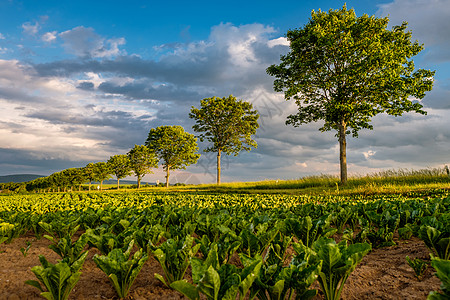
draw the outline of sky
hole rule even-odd
[[[347,8],[354,8],[358,17],[364,14],[390,18],[389,28],[406,20],[414,38],[424,45],[424,50],[414,58],[416,68],[435,70],[434,87],[421,101],[428,115],[410,113],[397,117],[378,115],[372,119],[374,130],[361,130],[358,138],[348,137],[347,159],[349,175],[362,175],[389,169],[417,169],[442,167],[450,162],[450,4],[450,0],[338,1],[200,1],[64,1],[2,0],[0,4],[0,175],[24,173],[46,175],[71,167],[83,167],[90,162],[106,161],[112,155],[125,154],[136,144],[143,145],[150,129],[164,125],[181,125],[191,134],[194,121],[187,116],[192,106],[199,107],[200,100],[214,96],[225,97],[231,94],[252,104],[260,113],[259,128],[255,136],[258,148],[235,156],[222,156],[222,182],[253,181],[269,179],[295,179],[310,175],[339,174],[339,148],[335,132],[320,132],[321,122],[294,127],[285,125],[287,116],[296,112],[295,102],[284,100],[284,95],[273,91],[273,77],[266,74],[266,67],[280,63],[280,56],[289,52],[289,44],[285,37],[287,30],[303,27],[308,21],[312,10],[340,9],[346,1]],[[201,152],[208,144],[199,142],[201,157],[197,164],[171,173],[171,183],[215,183],[216,154]],[[143,181],[165,181],[161,167]]]

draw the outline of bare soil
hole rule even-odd
[[[429,261],[429,251],[422,241],[416,238],[406,241],[398,241],[396,246],[372,250],[362,261],[348,279],[343,291],[342,299],[425,299],[430,291],[439,290],[440,281],[434,274],[433,268],[429,266],[421,282],[415,278],[414,272],[406,262],[405,257],[418,258]],[[52,250],[48,249],[49,241],[43,238],[38,240],[33,236],[30,235],[13,240],[10,244],[0,244],[0,300],[43,299],[36,288],[25,284],[25,280],[37,280],[31,270],[31,266],[40,265],[38,255],[44,255],[51,263],[56,263],[58,257]],[[68,299],[118,299],[114,289],[105,274],[97,267],[92,259],[93,255],[99,252],[95,249],[91,249],[82,270],[82,277]],[[133,285],[127,298],[136,300],[153,299],[188,299],[177,292],[167,288],[154,277],[154,273],[162,274],[162,270],[155,258],[149,258]],[[27,241],[33,243],[25,258],[19,248],[26,247]],[[314,299],[323,299],[321,291]],[[319,284],[315,284],[315,288],[319,288]]]

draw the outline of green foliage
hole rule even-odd
[[[131,259],[129,259],[131,250],[135,242],[131,241],[126,251],[119,248],[116,248],[110,251],[107,256],[94,255],[93,259],[96,264],[108,277],[112,283],[118,295],[121,299],[126,297],[133,283],[138,275],[144,264],[148,260],[148,255],[141,249],[134,253]]]
[[[0,244],[1,244],[6,241],[10,241],[9,242],[14,238],[14,230],[16,226],[7,222],[0,222]]]
[[[117,189],[119,189],[119,180],[127,176],[131,175],[131,171],[130,160],[128,156],[126,155],[113,155],[115,156],[111,156],[108,160],[107,163],[111,171],[111,173],[115,175],[117,179]]]
[[[449,260],[450,258],[450,232],[441,231],[434,227],[426,225],[420,227],[419,234],[419,238],[424,241],[428,248],[432,251],[433,255],[437,257],[442,259]]]
[[[286,299],[286,295],[290,300],[294,291],[298,299],[309,299],[313,297],[317,294],[317,290],[312,290],[308,289],[317,278],[321,268],[321,262],[311,265],[309,260],[309,256],[306,252],[300,251],[296,243],[293,248],[297,250],[297,255],[292,258],[289,266],[284,266],[287,257],[286,250],[290,246],[292,239],[278,234],[277,237],[270,246],[264,258],[260,273],[258,277],[255,281],[250,290],[250,298],[256,297],[262,300],[275,300]],[[259,258],[250,258],[240,255],[245,265],[253,262]]]
[[[450,261],[442,259],[436,258],[432,258],[431,264],[436,271],[436,275],[441,281],[441,287],[442,293],[434,291],[429,294],[427,298],[429,300],[441,300],[450,299]]]
[[[413,231],[410,225],[411,224],[406,224],[405,227],[402,227],[398,229],[398,232],[400,239],[407,240],[411,239],[412,235],[413,235]]]
[[[159,159],[163,161],[163,168],[166,172],[166,187],[169,186],[169,173],[171,169],[185,169],[188,165],[196,163],[200,156],[197,152],[198,150],[196,139],[193,135],[184,131],[183,127],[179,126],[161,126],[156,128],[152,128],[149,133],[145,145],[151,150],[155,152]]]
[[[197,253],[200,247],[200,244],[193,246],[194,240],[193,236],[187,236],[182,239],[169,239],[160,245],[157,249],[153,251],[153,255],[162,267],[164,273],[164,277],[159,274],[155,274],[155,277],[167,286],[168,286],[173,282],[182,279],[189,265],[190,259],[192,257]]]
[[[116,234],[109,232],[105,232],[103,228],[98,228],[97,230],[89,229],[85,233],[87,241],[89,246],[97,248],[102,254],[106,255],[110,253],[113,249],[120,248],[123,250],[127,249],[132,238],[132,236],[125,237],[117,236]]]
[[[200,133],[199,138],[202,142],[206,140],[213,145],[204,149],[204,152],[216,152],[218,156],[217,163],[217,183],[220,184],[220,163],[221,151],[228,155],[233,154],[236,156],[243,150],[250,151],[251,147],[257,148],[257,144],[251,137],[259,126],[257,122],[260,115],[253,108],[252,104],[242,100],[238,100],[231,95],[230,96],[221,98],[218,97],[206,98],[200,101],[200,108],[192,107],[189,117],[195,120],[196,124],[193,127],[194,131]]]
[[[127,154],[129,158],[130,166],[132,170],[137,178],[138,182],[138,188],[140,188],[140,182],[143,176],[147,174],[152,173],[151,168],[158,168],[158,160],[155,153],[148,148],[144,145],[135,145]]]
[[[217,97],[207,98],[201,100],[199,109],[192,106],[189,117],[195,119],[196,123],[193,127],[194,131],[199,133],[200,142],[206,140],[213,144],[204,150],[206,152],[218,152],[219,150],[228,154],[232,154],[237,155],[240,151],[245,150],[249,151],[251,146],[256,148],[256,143],[251,137],[259,126],[257,122],[259,115],[253,108],[252,104],[242,100],[238,100],[231,95],[230,96],[221,98]]]
[[[88,239],[87,234],[82,234],[79,239],[73,242],[70,236],[62,237],[60,239],[56,239],[50,236],[44,236],[53,243],[48,247],[59,255],[69,266],[73,267],[73,264],[81,259],[86,257],[89,251],[83,251],[87,243]],[[79,270],[75,268],[75,272]],[[81,265],[78,266],[81,268]]]
[[[322,237],[313,243],[310,254],[312,262],[317,262],[322,261],[322,267],[318,278],[321,288],[325,295],[325,299],[330,300],[338,300],[348,277],[362,259],[372,248],[369,243],[358,243],[347,246],[345,241],[338,244],[332,239]],[[309,251],[305,246],[302,251]]]
[[[253,257],[257,255],[261,255],[269,246],[272,241],[278,233],[278,228],[275,227],[269,228],[269,223],[261,223],[256,226],[254,231],[249,228],[243,229],[239,235],[241,242],[239,247],[240,251],[244,253],[250,257]]]
[[[28,250],[31,248],[32,244],[30,241],[26,241],[26,247],[22,247],[20,248],[20,252],[22,253],[24,257],[26,257],[28,253]],[[0,239],[0,243],[1,245],[1,241]]]
[[[170,284],[170,286],[192,300],[196,299],[200,299],[200,293],[204,295],[209,300],[214,300],[225,299],[232,300],[237,299],[242,300],[247,294],[253,283],[259,275],[262,263],[261,259],[255,260],[241,270],[233,265],[227,264],[219,265],[217,254],[217,247],[213,246],[207,257],[204,261],[194,258],[192,260],[192,275],[194,286],[185,280],[177,280]],[[239,297],[237,298],[238,293]]]
[[[275,91],[284,92],[285,99],[294,99],[298,107],[298,113],[288,117],[286,123],[295,126],[323,120],[325,124],[318,130],[322,131],[337,130],[339,139],[344,142],[341,146],[341,153],[345,158],[345,136],[351,132],[356,138],[360,129],[372,129],[371,118],[380,113],[398,116],[410,111],[425,114],[420,103],[411,101],[409,95],[421,100],[432,87],[434,72],[428,70],[420,69],[414,72],[414,63],[411,58],[419,53],[423,48],[417,41],[411,42],[411,32],[407,31],[407,23],[387,29],[389,19],[365,15],[357,17],[353,9],[348,10],[345,4],[342,9],[312,12],[309,22],[302,28],[287,31],[287,36],[291,50],[288,54],[281,56],[281,65],[272,65],[267,70],[268,74],[276,77],[274,84]]]
[[[82,257],[79,261],[75,262],[76,268],[75,270],[65,261],[58,262],[57,264],[52,264],[47,261],[44,256],[40,255],[39,258],[42,266],[35,266],[31,269],[39,281],[31,280],[26,281],[25,283],[35,287],[41,291],[40,295],[49,300],[66,300],[80,278],[81,274],[79,270],[83,264],[86,256]],[[41,286],[42,283],[48,291],[45,291]]]
[[[426,271],[427,267],[427,262],[424,261],[418,258],[412,259],[408,257],[410,256],[406,256],[406,260],[407,262],[414,271],[415,275],[415,276],[419,281],[422,280],[424,272]]]
[[[279,226],[281,232],[285,235],[293,235],[307,247],[311,247],[314,242],[321,237],[329,237],[335,233],[338,229],[331,228],[330,224],[332,217],[330,214],[329,216],[323,217],[313,221],[310,216],[306,216],[302,218],[286,218]]]

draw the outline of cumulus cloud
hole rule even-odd
[[[48,32],[43,35],[42,35],[41,39],[45,42],[49,43],[55,41],[57,37],[57,31],[51,31],[53,32]]]
[[[59,36],[63,41],[63,46],[69,54],[73,54],[79,57],[90,58],[103,58],[116,56],[122,54],[122,51],[118,47],[125,44],[125,38],[106,39],[95,33],[94,28],[87,28],[82,26],[78,26],[70,30],[60,33]]]
[[[38,32],[40,28],[40,26],[38,22],[36,22],[33,24],[29,22],[25,22],[27,23],[23,23],[22,26],[23,32],[30,35],[36,35]]]

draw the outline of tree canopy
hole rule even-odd
[[[197,121],[193,127],[194,131],[200,133],[199,137],[202,142],[206,140],[212,144],[203,151],[205,152],[217,152],[217,183],[220,184],[220,161],[221,153],[224,152],[228,155],[233,154],[238,155],[240,151],[245,150],[250,151],[252,147],[257,148],[257,143],[252,139],[252,135],[256,133],[256,129],[259,127],[258,122],[259,114],[253,107],[251,103],[241,100],[237,100],[233,95],[221,98],[218,97],[206,98],[200,101],[200,108],[192,107],[189,117]]]
[[[110,168],[111,172],[111,173],[115,175],[117,179],[117,188],[119,191],[119,183],[120,179],[124,178],[127,176],[131,175],[132,170],[131,169],[129,156],[123,154],[121,155],[114,155],[109,158],[107,162]]]
[[[287,31],[287,38],[290,44],[290,53],[281,56],[281,64],[269,66],[267,73],[276,77],[274,84],[275,91],[284,92],[285,100],[294,99],[298,107],[298,112],[288,117],[286,123],[295,126],[321,120],[325,122],[320,131],[336,130],[340,145],[341,182],[345,183],[347,179],[346,148],[346,135],[351,133],[356,138],[360,129],[372,129],[371,118],[380,113],[399,116],[406,112],[426,113],[419,102],[432,87],[434,72],[422,69],[415,70],[413,59],[424,47],[416,41],[411,43],[411,32],[407,31],[407,22],[388,30],[388,19],[365,15],[357,17],[353,9],[348,10],[344,4],[343,9],[312,12],[310,21],[302,28]]]
[[[158,159],[156,156],[155,152],[151,151],[149,148],[144,145],[135,145],[127,154],[130,162],[130,166],[133,172],[137,178],[137,184],[139,189],[140,187],[141,179],[147,174],[152,173],[152,168],[158,168]]]
[[[159,159],[163,161],[163,168],[166,173],[166,187],[169,186],[170,169],[185,169],[188,165],[196,163],[200,156],[197,152],[198,148],[195,136],[185,131],[182,126],[161,126],[156,128],[152,128],[149,133],[145,145],[150,149],[155,152]]]

